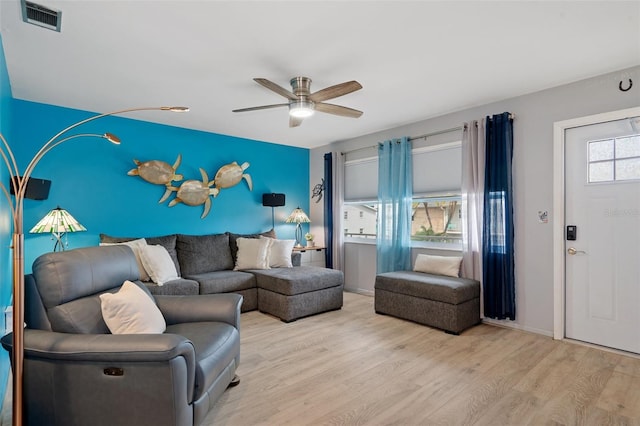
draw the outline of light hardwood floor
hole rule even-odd
[[[352,425],[608,425],[640,425],[640,359],[566,342],[560,342],[544,336],[482,324],[456,336],[413,323],[373,313],[373,298],[346,292],[344,309],[303,319],[287,324],[259,312],[242,314],[242,359],[238,372],[242,380],[239,386],[227,390],[205,421],[204,425],[305,425],[309,424]]]
[[[373,298],[346,292],[343,310],[321,314],[286,324],[275,318],[258,312],[242,314],[242,360],[238,371],[242,381],[237,387],[228,389],[204,421],[203,426],[224,425],[571,425],[640,425],[640,359],[566,342],[558,342],[544,336],[482,324],[455,336],[417,324],[373,313]],[[10,425],[10,398],[5,402],[0,425]]]

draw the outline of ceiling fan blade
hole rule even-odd
[[[278,104],[268,105],[253,107],[238,109],[232,110],[232,112],[245,112],[259,110],[274,108],[286,106],[290,105],[288,103],[284,103],[282,104]]]
[[[314,102],[320,102],[345,95],[352,92],[362,89],[362,86],[356,80],[347,82],[328,87],[311,94],[308,98]]]
[[[276,93],[281,95],[291,100],[297,100],[298,98],[297,96],[288,90],[266,79],[262,78],[254,78],[254,81],[271,90]]]
[[[291,128],[300,126],[303,120],[303,118],[296,117],[290,116],[289,121],[289,127]]]
[[[324,103],[315,103],[315,110],[318,111],[335,115],[354,118],[358,118],[364,113],[361,111],[346,107],[332,104]]]

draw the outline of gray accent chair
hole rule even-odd
[[[26,425],[110,425],[180,425],[199,425],[218,399],[232,382],[240,359],[240,342],[239,327],[242,296],[235,294],[184,296],[154,296],[138,281],[139,273],[133,252],[126,246],[92,247],[42,255],[33,264],[33,274],[26,276],[25,290],[24,375],[24,416]],[[165,334],[111,335],[102,317],[99,295],[106,292],[116,292],[126,279],[137,283],[156,303],[168,324]],[[9,352],[12,348],[12,334],[2,337],[2,345]]]

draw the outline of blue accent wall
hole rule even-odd
[[[5,331],[5,319],[4,312],[7,306],[11,304],[12,284],[11,251],[7,249],[11,244],[11,218],[7,201],[4,195],[0,193],[0,310],[0,332]],[[10,122],[12,96],[2,43],[2,39],[0,34],[0,133],[9,141],[11,136]],[[0,348],[0,397],[4,395],[8,376],[9,366],[8,353]],[[9,178],[9,173],[4,163],[0,163],[0,180],[6,185]]]
[[[299,206],[309,212],[309,150],[117,117],[106,117],[81,126],[68,134],[109,132],[117,135],[122,141],[121,145],[114,145],[101,138],[79,138],[67,141],[49,152],[36,167],[32,177],[52,180],[48,200],[24,200],[25,268],[29,274],[33,262],[40,254],[52,251],[54,243],[49,235],[28,234],[29,230],[50,210],[58,206],[67,210],[87,228],[86,232],[68,234],[69,249],[98,245],[100,233],[118,236],[152,236],[180,233],[195,235],[226,232],[249,233],[265,231],[272,228],[272,208],[262,206],[262,194],[268,192],[286,193],[286,206],[275,208],[275,229],[279,238],[294,238],[295,226],[283,222],[293,209]],[[10,144],[22,172],[41,146],[56,133],[72,124],[97,114],[89,112],[13,99],[3,50],[0,43],[0,130]],[[165,192],[165,186],[148,183],[138,176],[128,176],[126,172],[137,167],[134,161],[160,160],[173,165],[179,153],[183,160],[177,171],[187,179],[202,180],[199,168],[203,168],[212,180],[219,168],[234,161],[251,165],[244,171],[251,176],[254,188],[251,192],[245,180],[233,187],[224,189],[213,199],[209,215],[202,220],[203,206],[168,205],[174,194],[162,204],[157,203]],[[4,330],[4,309],[11,303],[11,217],[6,199],[0,194],[0,330]],[[8,354],[0,349],[0,395],[4,395],[9,369]],[[0,167],[0,178],[6,186],[10,176],[3,163]],[[143,114],[173,114],[170,112],[154,111]],[[137,106],[123,104],[123,108]]]
[[[114,132],[123,142],[115,146],[100,138],[78,138],[61,144],[44,157],[31,176],[52,180],[49,198],[43,201],[25,200],[25,265],[28,273],[34,259],[42,253],[52,251],[53,243],[49,235],[27,234],[29,230],[51,209],[59,206],[65,209],[87,228],[87,232],[67,234],[69,248],[98,245],[100,233],[118,236],[154,236],[174,233],[201,234],[226,232],[249,233],[268,230],[272,227],[271,208],[262,206],[262,194],[266,192],[286,193],[286,206],[276,208],[275,230],[279,238],[294,238],[295,226],[283,222],[297,205],[308,211],[309,203],[309,150],[305,149],[162,125],[113,116],[93,121],[68,134]],[[212,201],[210,213],[202,220],[203,206],[168,205],[174,194],[162,204],[157,203],[165,192],[165,186],[148,183],[138,176],[128,176],[126,172],[137,167],[133,159],[141,161],[158,160],[173,164],[180,153],[183,161],[177,170],[186,179],[202,180],[199,168],[203,168],[212,180],[220,166],[233,162],[251,164],[245,171],[253,181],[252,192],[244,180],[235,186],[222,190]],[[95,114],[76,110],[24,101],[14,100],[12,104],[13,138],[18,141],[16,153],[22,171],[42,144],[61,129]],[[169,112],[154,111],[143,114],[173,114]]]
[[[100,233],[118,236],[155,236],[173,233],[202,234],[226,232],[249,233],[266,231],[272,227],[272,208],[262,206],[262,193],[273,192],[286,194],[286,206],[275,208],[275,229],[279,238],[294,238],[295,226],[283,222],[297,205],[309,212],[309,151],[304,149],[157,124],[119,117],[105,117],[77,128],[69,134],[114,132],[123,142],[115,146],[100,138],[79,138],[63,143],[45,156],[36,168],[32,176],[52,181],[48,200],[24,200],[25,268],[29,274],[33,262],[40,254],[52,251],[54,243],[49,235],[28,234],[29,230],[49,211],[57,206],[63,207],[87,228],[86,232],[68,234],[67,240],[70,249],[98,244]],[[72,124],[97,114],[89,112],[13,99],[0,35],[0,131],[10,144],[22,171],[41,146],[56,133]],[[177,171],[187,179],[202,180],[199,168],[203,168],[212,180],[220,167],[234,161],[251,163],[245,172],[251,176],[254,188],[251,192],[245,180],[233,187],[224,189],[213,199],[209,215],[202,220],[203,206],[168,205],[174,194],[162,204],[157,203],[165,191],[165,186],[151,184],[136,176],[128,176],[127,172],[135,167],[134,158],[141,161],[158,160],[173,164],[178,154],[182,154],[182,162]],[[11,301],[11,217],[6,199],[0,194],[0,327],[4,331],[4,310]],[[0,395],[4,395],[10,366],[7,353],[0,349]],[[9,178],[8,169],[0,164],[0,179],[7,186]],[[170,112],[153,111],[142,113],[149,117]],[[123,108],[137,106],[123,104]]]

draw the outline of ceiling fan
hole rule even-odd
[[[314,93],[310,92],[311,79],[306,77],[295,77],[290,80],[292,88],[292,92],[264,78],[253,78],[257,83],[288,99],[288,103],[268,105],[232,110],[235,112],[244,112],[288,106],[290,119],[289,122],[289,127],[296,127],[300,125],[304,119],[310,117],[316,111],[346,117],[357,118],[361,116],[364,112],[346,107],[323,102],[361,89],[363,87],[356,81],[352,81],[346,82],[325,88]]]

